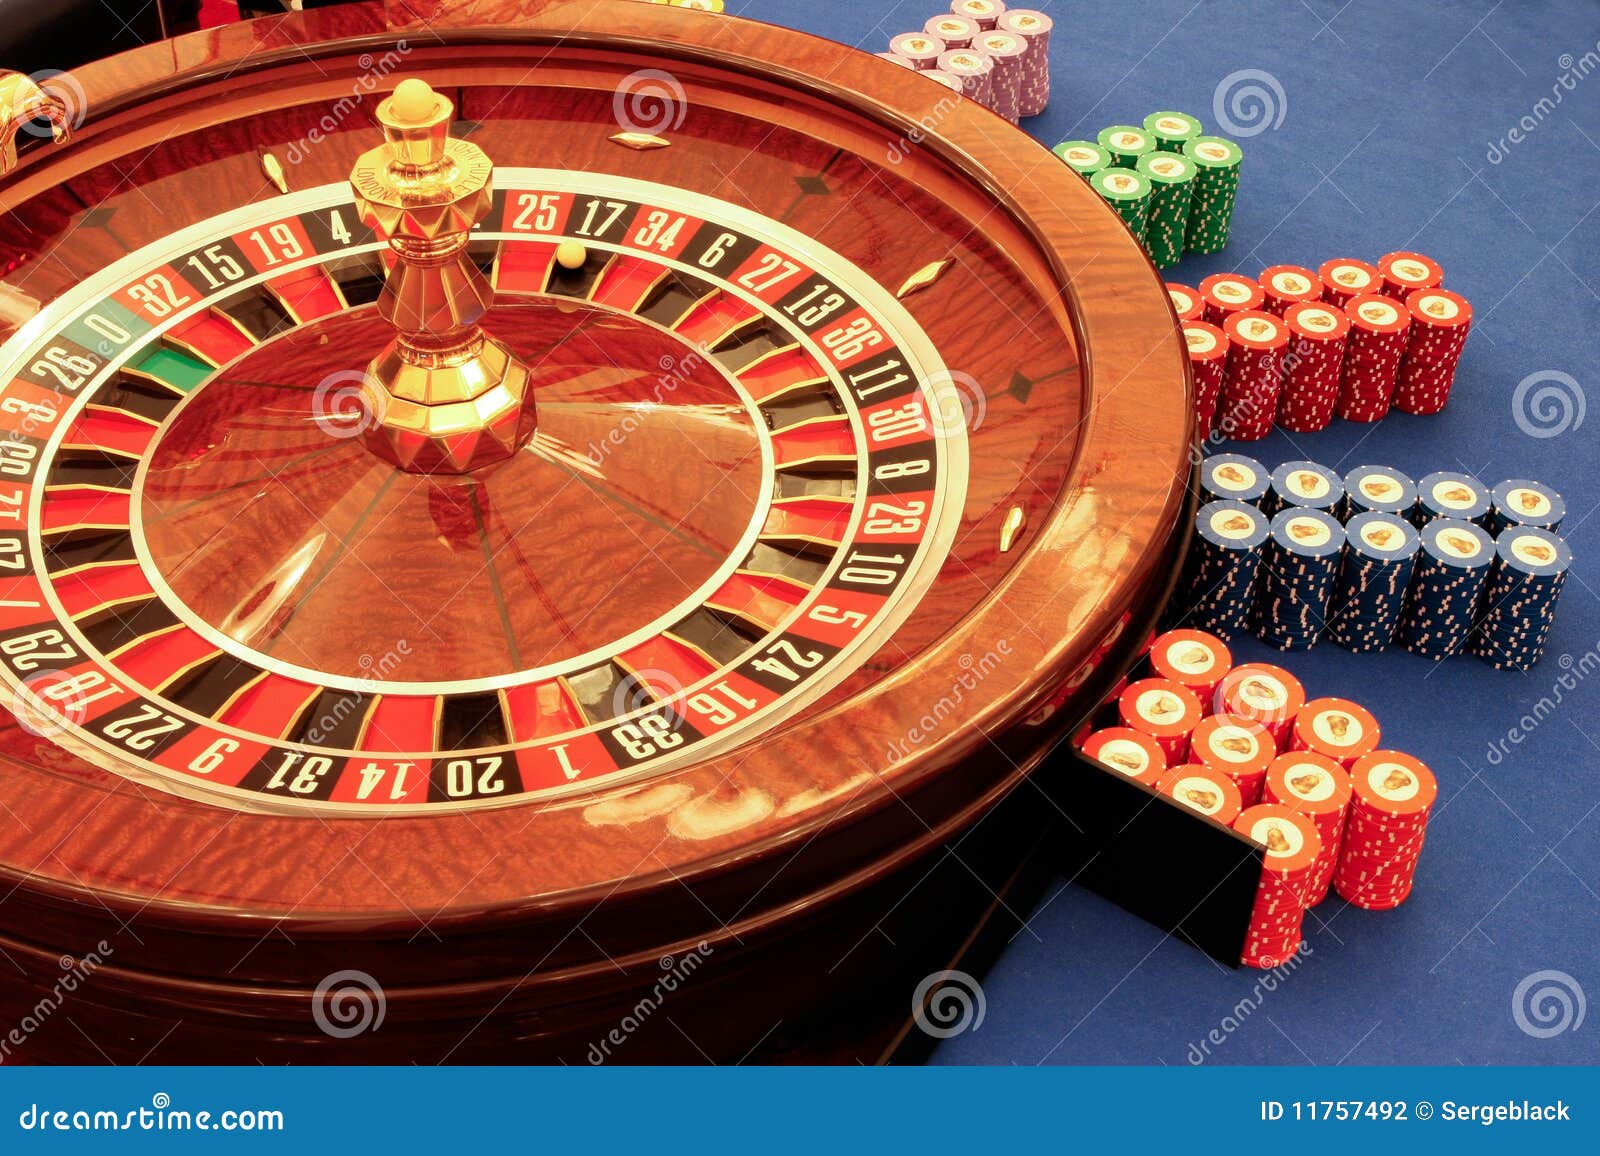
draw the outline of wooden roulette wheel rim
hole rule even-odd
[[[1067,168],[976,104],[944,100],[930,117],[930,84],[850,49],[777,27],[617,0],[468,4],[420,17],[402,3],[323,10],[187,36],[79,70],[89,116],[70,145],[29,149],[0,192],[0,209],[17,212],[65,181],[88,181],[129,156],[173,167],[185,144],[223,138],[240,118],[319,109],[349,92],[365,61],[405,41],[405,71],[453,86],[493,139],[500,123],[473,90],[538,94],[542,86],[606,89],[643,64],[668,70],[706,115],[767,116],[780,132],[817,132],[850,158],[904,147],[897,174],[939,190],[1039,311],[1040,357],[1067,367],[1036,405],[1059,432],[1042,445],[1025,438],[1028,382],[992,399],[990,432],[973,431],[970,452],[989,464],[1016,453],[1015,476],[997,483],[974,471],[983,502],[964,510],[940,578],[906,612],[925,632],[904,658],[882,652],[773,729],[661,774],[518,806],[367,818],[221,803],[115,773],[15,726],[1,740],[0,807],[20,819],[0,831],[6,949],[47,952],[134,927],[110,970],[160,999],[223,1006],[243,986],[261,986],[290,1003],[335,967],[363,967],[423,999],[546,1001],[562,982],[622,972],[674,945],[704,941],[730,945],[807,918],[950,838],[1023,780],[1044,750],[1089,708],[1081,693],[1125,626],[1149,619],[1165,590],[1186,492],[1191,417],[1185,354],[1160,280],[1116,216]],[[591,170],[625,162],[668,183],[682,147],[626,151],[596,135],[585,161]],[[66,242],[39,295],[47,301],[88,270]],[[349,165],[348,137],[306,163],[325,179]],[[955,570],[963,557],[998,579],[978,598]],[[941,307],[982,328],[985,304],[968,296]],[[920,722],[959,686],[953,719],[925,729]],[[531,163],[495,139],[486,146],[503,171]],[[903,298],[920,324],[941,286]],[[264,128],[245,134],[261,151],[285,141]],[[1023,475],[1036,464],[1042,480],[1026,498]],[[524,985],[530,959],[543,983]]]

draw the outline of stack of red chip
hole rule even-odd
[[[1379,725],[1373,715],[1359,704],[1343,699],[1328,697],[1307,702],[1297,714],[1292,728],[1291,747],[1298,751],[1309,751],[1329,757],[1348,769],[1357,760],[1375,750],[1381,737]]]
[[[1200,294],[1203,304],[1203,319],[1210,324],[1223,328],[1228,317],[1237,312],[1263,309],[1265,294],[1261,286],[1251,279],[1235,273],[1220,273],[1206,277],[1200,284]]]
[[[1345,308],[1351,326],[1342,373],[1337,413],[1346,420],[1367,422],[1380,420],[1388,413],[1395,390],[1400,366],[1408,345],[1410,317],[1403,304],[1378,294],[1364,294],[1350,299]]]
[[[1244,808],[1237,786],[1225,775],[1211,768],[1198,764],[1185,764],[1169,770],[1158,784],[1158,791],[1185,806],[1220,823],[1231,826]]]
[[[1249,807],[1260,801],[1268,769],[1278,752],[1271,737],[1262,726],[1249,720],[1219,714],[1206,717],[1194,728],[1190,738],[1189,760],[1224,774],[1238,787],[1244,806]]]
[[[1380,749],[1360,759],[1351,770],[1354,792],[1334,881],[1337,892],[1350,903],[1369,910],[1393,909],[1409,897],[1425,837],[1428,818],[1437,796],[1437,782],[1428,768],[1413,756]]]
[[[1381,281],[1377,291],[1403,303],[1413,291],[1420,289],[1438,288],[1442,283],[1444,273],[1437,262],[1422,254],[1406,251],[1397,251],[1383,256],[1378,264]]]
[[[1306,899],[1321,849],[1321,841],[1312,819],[1281,805],[1263,804],[1247,808],[1232,826],[1265,848],[1262,870],[1241,959],[1243,965],[1260,968],[1274,968],[1288,961],[1300,948]]]
[[[1269,313],[1252,309],[1230,315],[1222,326],[1231,346],[1224,373],[1218,425],[1227,436],[1240,440],[1258,440],[1267,436],[1273,427],[1282,385],[1284,353],[1289,342],[1289,330],[1283,321]]]
[[[1220,400],[1224,374],[1229,358],[1230,348],[1227,336],[1219,328],[1201,321],[1188,321],[1182,325],[1196,393],[1196,435],[1203,441],[1212,428]]]
[[[1202,712],[1198,699],[1187,688],[1165,679],[1149,678],[1129,684],[1118,697],[1118,714],[1122,725],[1153,738],[1162,750],[1168,764],[1175,765],[1183,761],[1188,749],[1190,734],[1201,720]]]
[[[1085,738],[1081,744],[1082,753],[1088,758],[1130,778],[1153,787],[1164,777],[1167,770],[1166,756],[1158,743],[1147,734],[1124,727],[1111,727],[1094,732]]]
[[[1351,779],[1347,771],[1332,759],[1310,752],[1294,752],[1277,757],[1269,768],[1263,790],[1263,802],[1283,805],[1309,817],[1317,829],[1322,846],[1305,897],[1307,907],[1314,906],[1326,897],[1335,871],[1352,793]]]
[[[1225,676],[1219,688],[1219,702],[1214,708],[1217,713],[1255,722],[1266,729],[1278,750],[1287,750],[1292,740],[1293,724],[1306,702],[1303,686],[1295,676],[1280,666],[1262,663],[1250,663],[1236,667]]]
[[[972,47],[989,57],[993,66],[993,102],[990,106],[997,114],[1013,124],[1018,123],[1022,114],[1022,96],[1026,58],[1028,51],[1026,42],[1019,36],[1003,32],[982,32],[974,42]]]
[[[1037,115],[1045,110],[1050,94],[1049,44],[1053,23],[1050,17],[1041,12],[1030,9],[1012,9],[1003,13],[996,24],[996,30],[1021,38],[1026,47],[1026,54],[1023,60],[1019,107],[1020,116],[1027,117]]]
[[[1438,413],[1447,403],[1459,359],[1471,327],[1472,312],[1470,304],[1459,295],[1441,288],[1428,288],[1411,293],[1405,302],[1411,321],[1408,347],[1398,375],[1394,399],[1395,407],[1406,413],[1423,415]]]
[[[1269,267],[1264,270],[1258,279],[1264,294],[1264,309],[1282,318],[1291,304],[1298,302],[1321,301],[1323,287],[1318,274],[1301,266],[1286,264]]]
[[[1181,283],[1167,282],[1165,286],[1179,322],[1203,320],[1204,305],[1197,290]]]
[[[1232,655],[1222,640],[1207,631],[1181,629],[1165,632],[1152,640],[1148,648],[1150,667],[1155,675],[1183,685],[1197,696],[1203,714],[1210,713],[1216,690],[1232,664]]]
[[[1290,304],[1283,315],[1291,334],[1277,416],[1278,424],[1291,432],[1313,432],[1326,428],[1331,422],[1339,397],[1350,326],[1349,318],[1336,306],[1323,302],[1300,301]]]
[[[1328,303],[1343,308],[1352,298],[1364,294],[1377,292],[1381,284],[1380,273],[1374,266],[1354,258],[1337,258],[1325,262],[1319,267],[1318,276],[1323,285],[1323,300]]]

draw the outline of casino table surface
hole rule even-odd
[[[1513,1017],[1513,994],[1524,977],[1550,969],[1571,975],[1592,999],[1600,989],[1600,669],[1600,575],[1590,518],[1600,504],[1600,418],[1542,438],[1522,432],[1511,404],[1518,382],[1541,371],[1561,371],[1593,390],[1600,316],[1600,83],[1591,75],[1562,90],[1600,40],[1600,12],[1593,3],[1230,3],[1140,0],[1114,5],[1040,3],[1054,19],[1051,108],[1023,125],[1047,145],[1172,107],[1217,124],[1212,98],[1232,73],[1258,69],[1281,90],[1265,129],[1242,139],[1246,158],[1230,244],[1218,255],[1186,258],[1167,276],[1192,285],[1215,271],[1257,273],[1266,266],[1414,249],[1434,256],[1477,313],[1450,407],[1437,417],[1392,416],[1374,426],[1337,422],[1326,432],[1228,446],[1272,464],[1304,457],[1340,468],[1389,463],[1415,477],[1440,469],[1468,470],[1491,484],[1513,475],[1543,479],[1566,495],[1571,513],[1563,530],[1577,555],[1545,662],[1526,675],[1495,671],[1468,657],[1435,666],[1403,652],[1358,656],[1327,646],[1285,660],[1314,694],[1355,698],[1376,712],[1389,744],[1419,756],[1437,771],[1442,791],[1412,900],[1393,912],[1362,912],[1333,897],[1306,920],[1311,953],[1290,977],[1264,990],[1261,972],[1230,970],[1064,879],[1057,879],[985,980],[982,1024],[940,1044],[937,1063],[1546,1063],[1600,1059],[1592,1024],[1543,1039],[1523,1032]],[[875,50],[934,11],[932,2],[848,4],[751,0],[728,8]],[[1234,649],[1243,660],[1272,661],[1276,652],[1244,639]]]

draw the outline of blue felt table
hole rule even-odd
[[[1592,515],[1600,503],[1600,412],[1582,421],[1583,391],[1600,385],[1600,4],[1575,0],[1201,2],[1144,0],[1103,3],[1034,2],[1054,18],[1051,108],[1023,125],[1047,145],[1166,108],[1189,110],[1215,129],[1214,97],[1225,77],[1255,69],[1275,108],[1263,127],[1238,110],[1245,165],[1230,245],[1219,255],[1187,258],[1167,276],[1192,284],[1214,271],[1257,273],[1265,266],[1414,249],[1433,255],[1476,313],[1451,405],[1438,417],[1403,416],[1238,447],[1268,463],[1307,457],[1339,468],[1388,463],[1417,477],[1438,469],[1465,469],[1491,484],[1513,475],[1544,479],[1569,500],[1565,534],[1577,554],[1545,662],[1528,675],[1495,671],[1467,657],[1436,666],[1400,651],[1358,657],[1329,646],[1285,659],[1314,695],[1350,696],[1375,710],[1387,741],[1435,767],[1442,789],[1413,899],[1395,912],[1368,913],[1332,898],[1308,918],[1310,958],[1270,992],[1250,970],[1230,971],[1080,888],[1058,881],[984,982],[983,1023],[939,1046],[936,1063],[1205,1063],[1574,1062],[1600,1060],[1600,1008],[1558,1035],[1528,1035],[1513,1017],[1513,994],[1526,976],[1551,969],[1572,977],[1584,999],[1600,999],[1600,570]],[[874,51],[941,8],[937,0],[730,0],[729,12],[800,28]],[[1512,404],[1520,381],[1543,372],[1569,375],[1528,387],[1562,390],[1566,403],[1519,422]],[[1270,660],[1275,653],[1248,639],[1234,649],[1245,660]]]

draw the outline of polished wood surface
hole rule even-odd
[[[115,256],[222,209],[272,198],[256,150],[303,154],[288,170],[294,188],[338,180],[370,138],[370,99],[345,111],[311,148],[297,146],[361,80],[362,64],[406,41],[404,69],[451,91],[477,140],[501,166],[542,165],[639,176],[745,205],[819,238],[892,290],[932,260],[953,258],[944,276],[904,301],[949,365],[979,383],[984,413],[971,431],[972,481],[950,562],[895,639],[814,709],[724,757],[636,786],[558,806],[377,822],[246,814],[169,796],[104,773],[16,727],[0,731],[0,804],[26,821],[0,828],[5,930],[35,944],[67,943],[136,918],[138,930],[115,961],[132,976],[159,973],[174,1007],[253,982],[275,985],[286,1008],[331,969],[364,966],[429,1002],[528,1008],[565,983],[628,986],[661,951],[705,940],[733,952],[902,872],[1020,784],[1042,750],[1085,709],[1072,693],[1116,629],[1158,599],[1188,472],[1187,364],[1159,278],[1118,220],[1073,173],[993,115],[865,54],[779,28],[630,2],[553,1],[457,5],[422,18],[413,3],[330,9],[194,35],[81,70],[92,114],[68,150],[32,149],[0,196],[26,262],[3,281],[12,315],[47,301]],[[640,67],[670,68],[689,109],[666,148],[636,153],[610,143],[615,88]],[[1027,523],[1012,552],[1000,552],[1000,528],[1016,506]],[[959,689],[957,714],[930,727],[924,721]]]

